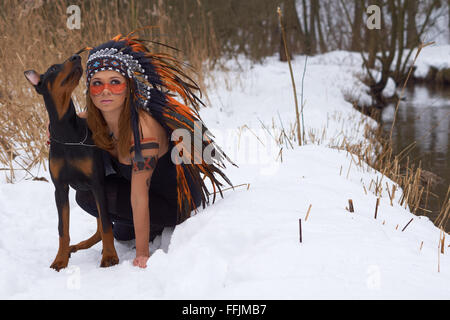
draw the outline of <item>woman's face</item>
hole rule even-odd
[[[96,72],[90,82],[89,89],[90,97],[95,106],[103,112],[109,112],[123,109],[124,101],[125,101],[127,89],[127,83],[125,78],[118,72],[110,70]]]

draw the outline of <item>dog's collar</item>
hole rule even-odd
[[[60,144],[66,145],[79,146],[96,147],[96,146],[94,143],[93,145],[89,144],[85,144],[86,141],[88,137],[88,129],[86,126],[86,132],[85,136],[83,140],[79,142],[62,142],[50,136],[50,141],[52,141],[56,142]]]

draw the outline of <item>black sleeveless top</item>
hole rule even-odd
[[[153,172],[150,185],[150,192],[154,192],[170,199],[177,199],[177,177],[175,164],[171,161],[171,147],[165,154],[158,159],[155,170]],[[103,151],[104,153],[105,175],[107,176],[114,175],[125,179],[131,182],[132,169],[132,165],[128,165],[120,163],[117,158],[113,157],[107,151]]]

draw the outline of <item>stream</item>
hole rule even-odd
[[[422,169],[429,171],[436,175],[437,182],[431,191],[435,194],[430,196],[427,209],[433,212],[426,214],[432,221],[436,219],[450,184],[450,88],[418,84],[405,88],[405,100],[400,103],[395,126],[393,132],[393,147],[396,155],[412,143],[416,142],[416,146],[409,152],[409,161],[415,163],[417,168],[420,162]],[[395,111],[395,104],[391,104],[383,109],[381,118],[383,129],[386,133],[390,132]],[[448,231],[450,227],[450,222],[447,226]]]

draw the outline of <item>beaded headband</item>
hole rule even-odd
[[[89,56],[86,67],[87,80],[86,85],[88,89],[92,78],[97,72],[109,70],[115,71],[130,79],[134,80],[136,90],[135,91],[136,99],[139,107],[147,109],[147,104],[151,97],[150,90],[151,88],[144,82],[148,82],[148,77],[145,73],[145,71],[137,60],[132,56],[124,53],[115,48],[106,48],[97,51]]]

